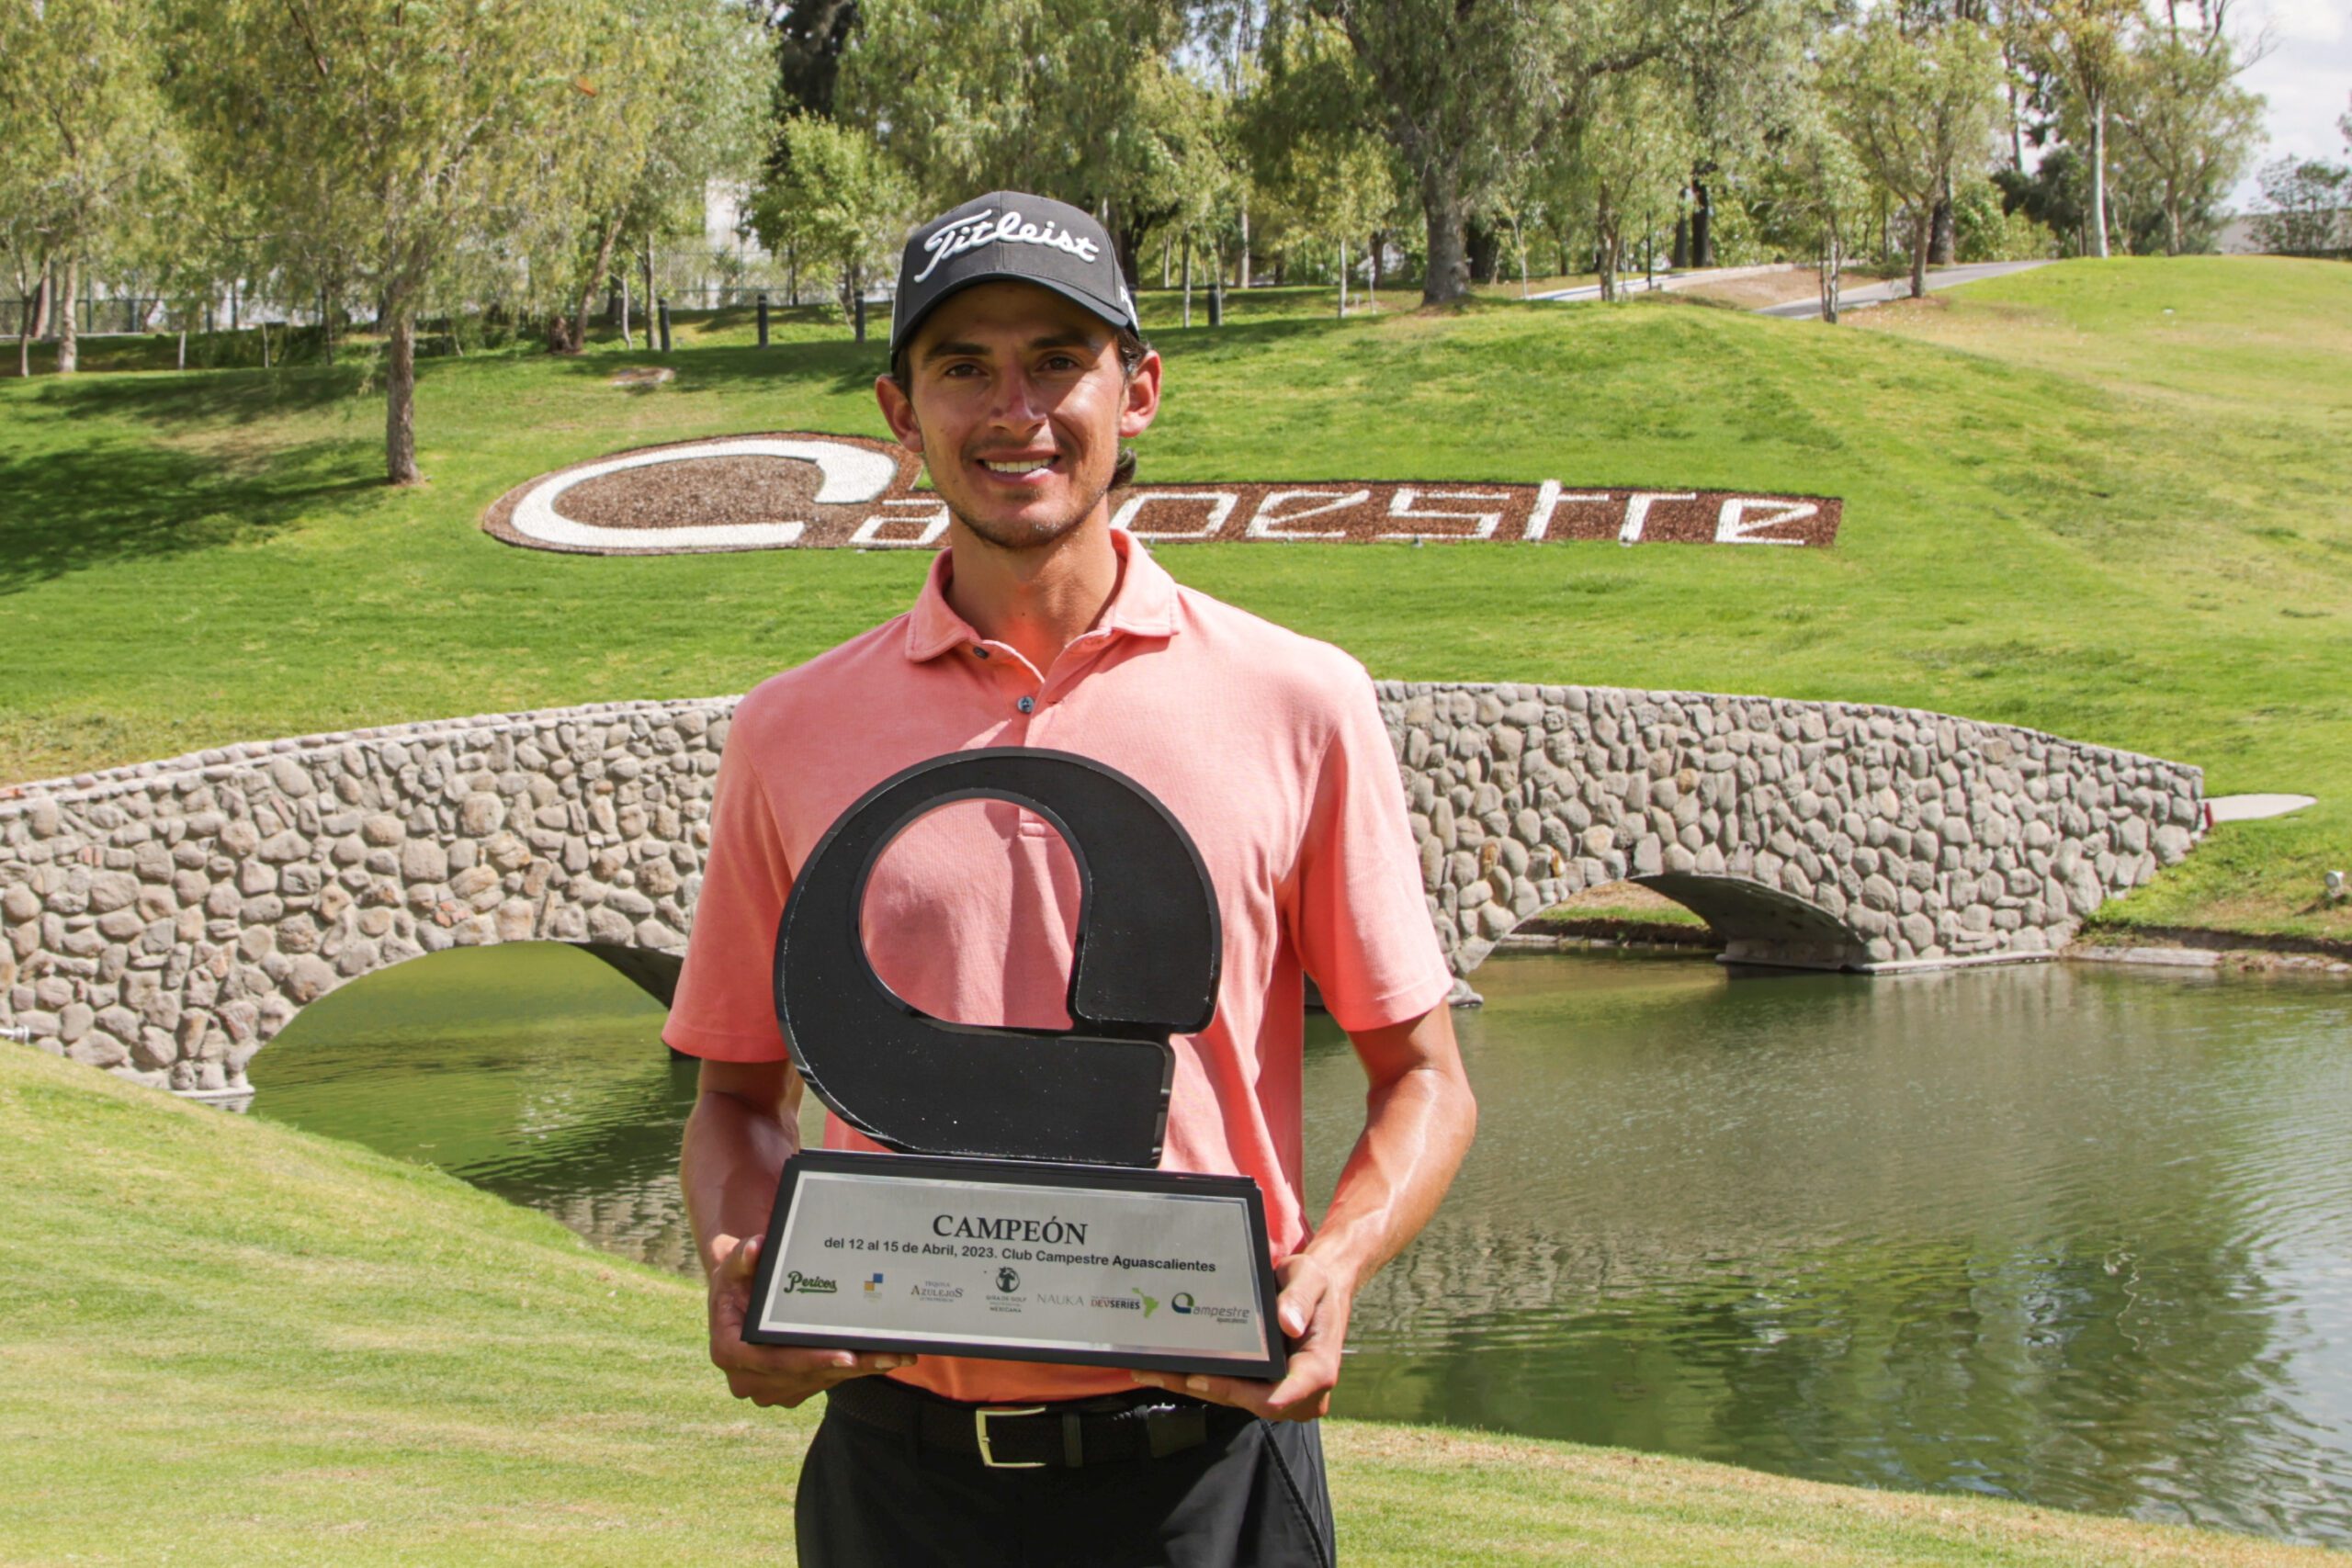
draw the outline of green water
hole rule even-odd
[[[2311,1540],[2352,1544],[2352,996],[2342,986],[2047,964],[1885,978],[1730,976],[1710,963],[1499,955],[1476,976],[1488,1005],[1456,1016],[1483,1112],[1479,1142],[1438,1220],[1359,1300],[1339,1408],[1351,1416],[1449,1422],[1713,1459],[1818,1480],[1988,1494]],[[370,978],[319,1002],[254,1062],[255,1112],[426,1161],[555,1216],[611,1249],[678,1269],[689,1258],[673,1169],[695,1068],[666,1060],[655,1006],[587,957],[548,947],[449,952]],[[1319,1204],[1361,1121],[1361,1078],[1342,1035],[1318,1016],[1308,1029],[1309,1178]]]

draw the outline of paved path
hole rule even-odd
[[[2024,271],[2051,264],[2044,259],[1957,265],[1930,269],[1926,276],[1926,287],[1931,291]],[[1841,290],[1840,311],[1867,307],[1910,296],[1910,284],[1907,276],[1883,283],[1867,285]],[[1757,313],[1790,320],[1814,320],[1822,313],[1817,293],[1804,299],[1761,309]]]
[[[2297,794],[2249,794],[2208,798],[2211,822],[2267,819],[2298,811],[2316,803],[2313,796]]]
[[[1674,271],[1661,270],[1654,274],[1628,272],[1619,276],[1620,292],[1633,294],[1653,291],[1679,291],[1708,283],[1796,270],[1782,264],[1761,265]],[[1569,302],[1598,300],[1602,295],[1598,283],[1531,295],[1532,301]]]

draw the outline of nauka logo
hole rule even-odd
[[[923,248],[932,258],[911,282],[921,284],[945,260],[993,242],[1050,246],[1092,263],[1100,248],[1093,240],[1057,231],[1050,218],[1042,225],[1025,221],[1018,209],[1006,209],[1000,217],[994,208],[947,221],[923,240]]]

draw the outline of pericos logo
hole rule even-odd
[[[811,1275],[805,1275],[797,1269],[788,1271],[780,1289],[785,1293],[824,1294],[837,1293],[838,1288],[837,1282],[831,1279]]]

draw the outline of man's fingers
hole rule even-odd
[[[1285,1335],[1295,1340],[1306,1336],[1329,1292],[1329,1280],[1319,1269],[1303,1268],[1292,1276],[1278,1296],[1276,1313],[1278,1325]]]
[[[741,1239],[730,1252],[722,1258],[718,1270],[718,1277],[729,1283],[748,1282],[753,1279],[757,1258],[764,1238],[754,1235]]]

